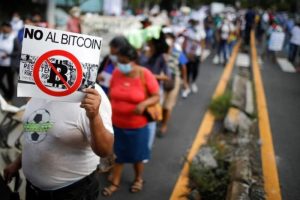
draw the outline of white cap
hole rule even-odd
[[[180,7],[182,8],[180,9],[182,13],[187,14],[191,12],[191,8],[187,7],[188,6],[182,6],[184,7]]]

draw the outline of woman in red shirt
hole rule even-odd
[[[112,116],[112,120],[114,127],[115,139],[114,148],[114,152],[116,155],[116,162],[112,174],[111,185],[103,189],[102,194],[105,196],[109,196],[118,189],[124,164],[127,163],[133,163],[135,174],[135,178],[130,190],[133,192],[139,192],[143,186],[143,180],[142,175],[144,168],[143,160],[150,160],[150,150],[148,145],[149,137],[148,121],[143,114],[147,107],[156,103],[159,101],[159,85],[153,74],[147,69],[136,64],[136,61],[138,57],[136,50],[129,44],[119,50],[118,57],[118,67],[113,73],[111,81],[109,94],[111,102],[113,115]]]

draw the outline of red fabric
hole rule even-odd
[[[144,127],[147,123],[147,119],[142,115],[138,115],[134,113],[136,106],[147,98],[145,94],[144,87],[142,81],[140,77],[131,78],[124,75],[117,69],[113,73],[111,81],[110,92],[110,97],[112,108],[112,119],[113,125],[119,128],[139,128]],[[143,71],[147,89],[149,94],[159,94],[159,86],[157,81],[151,72],[147,69],[143,67]]]
[[[81,33],[80,23],[80,19],[78,18],[70,18],[67,23],[67,31],[73,32],[76,33]]]

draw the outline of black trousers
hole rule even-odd
[[[100,187],[100,184],[99,173],[95,171],[96,172],[94,172],[88,176],[72,184],[63,188],[57,189],[59,190],[44,191],[34,186],[27,180],[26,191],[26,200],[96,200],[98,196]]]
[[[199,73],[200,63],[200,56],[196,56],[193,60],[189,60],[187,64],[187,76],[188,82],[192,82],[193,83],[195,82],[197,78]]]
[[[0,91],[1,89],[4,94],[4,97],[8,100],[12,100],[14,93],[15,89],[14,82],[14,71],[12,67],[8,67],[0,66]],[[5,81],[6,80],[7,85],[6,87]]]

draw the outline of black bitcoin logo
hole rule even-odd
[[[61,75],[61,78],[57,75],[55,71],[51,68],[50,74],[49,78],[47,82],[52,84],[53,87],[59,87],[59,85],[64,85],[64,82],[68,82],[66,81],[68,80],[66,75],[68,71],[68,67],[63,64],[62,65],[62,61],[58,62],[56,59],[56,62],[51,64],[55,67],[55,68],[57,72]],[[61,80],[62,77],[65,80]]]

